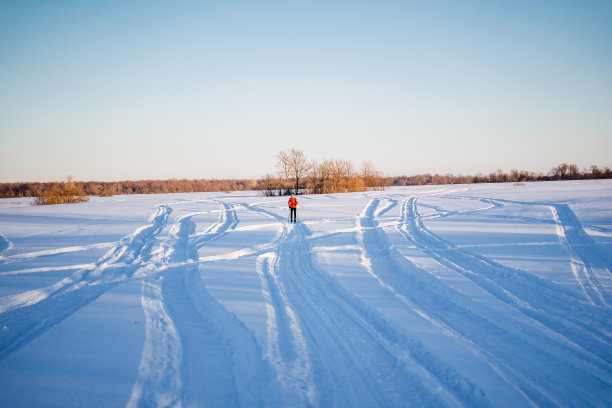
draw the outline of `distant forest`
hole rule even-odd
[[[537,172],[523,171],[513,170],[509,173],[501,170],[488,174],[482,174],[463,176],[431,174],[424,174],[412,176],[405,176],[389,178],[384,180],[391,181],[389,185],[398,186],[452,184],[491,183],[514,182],[549,181],[560,180],[612,179],[612,171],[608,166],[602,169],[594,165],[587,169],[580,170],[577,165],[563,163],[550,170],[548,174]]]
[[[594,166],[581,170],[574,164],[563,163],[552,169],[546,174],[536,172],[512,170],[508,173],[501,170],[488,174],[467,175],[435,174],[423,174],[411,176],[384,177],[374,170],[369,162],[365,162],[358,172],[350,162],[339,160],[327,160],[322,163],[310,166],[306,163],[299,173],[298,180],[285,168],[279,169],[279,176],[267,175],[259,180],[239,179],[207,179],[191,180],[183,179],[104,182],[71,182],[77,190],[88,196],[107,196],[129,194],[150,194],[192,192],[206,192],[258,190],[267,195],[289,194],[296,191],[300,193],[312,193],[353,191],[391,186],[517,182],[564,180],[607,179],[612,178],[612,172],[609,167],[601,168]],[[41,197],[46,192],[63,188],[68,184],[63,182],[26,182],[22,183],[0,183],[0,198]],[[300,158],[300,152],[293,150],[279,153],[279,163],[283,164],[284,154],[297,153]]]
[[[194,192],[242,191],[249,190],[257,190],[257,180],[230,179],[226,180],[218,179],[202,179],[196,180],[176,179],[168,180],[151,180],[104,182],[91,181],[85,182],[73,181],[74,186],[88,196],[108,196],[130,194],[150,194]],[[44,192],[55,189],[62,189],[66,182],[26,182],[24,183],[0,183],[0,198],[29,197],[39,197]]]

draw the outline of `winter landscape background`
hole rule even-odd
[[[287,197],[263,197],[254,192],[112,196],[74,205],[32,206],[28,199],[0,199],[0,405],[7,407],[38,406],[217,406],[221,407],[380,406],[527,406],[606,407],[612,405],[612,181],[606,180],[535,183],[406,187],[361,193],[299,196],[298,224],[287,223]]]

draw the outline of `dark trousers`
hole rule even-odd
[[[291,222],[295,222],[297,217],[297,209],[295,208],[291,208],[290,206],[290,216]]]

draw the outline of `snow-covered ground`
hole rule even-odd
[[[0,200],[0,407],[55,406],[360,407],[409,406],[524,407],[529,406],[612,407],[612,181],[579,181],[525,184],[467,185],[392,188],[377,192],[299,197],[299,224],[288,224],[286,198],[265,198],[253,193],[204,193],[94,198],[86,204],[34,207],[26,200]]]

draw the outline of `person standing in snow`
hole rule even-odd
[[[290,216],[291,222],[295,223],[296,222],[297,214],[297,208],[298,200],[294,197],[293,193],[288,201],[288,205],[290,210]]]

